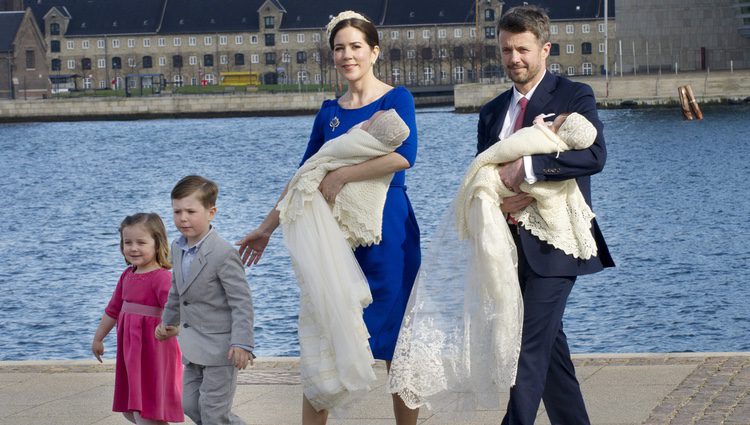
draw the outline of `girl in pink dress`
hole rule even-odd
[[[128,266],[123,272],[97,329],[92,344],[92,351],[99,362],[104,352],[103,340],[117,324],[117,353],[113,411],[122,413],[130,421],[137,424],[164,424],[184,421],[181,399],[182,377],[181,353],[175,337],[158,342],[153,333],[160,322],[162,309],[166,302],[171,284],[170,263],[168,257],[169,246],[164,225],[160,217],[153,213],[139,213],[125,218],[120,226],[120,248]]]

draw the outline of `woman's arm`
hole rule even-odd
[[[340,168],[329,172],[321,182],[319,186],[320,191],[328,202],[334,202],[338,194],[346,183],[360,181],[370,180],[410,168],[409,162],[403,156],[396,152],[392,152],[383,156],[371,159],[356,165]]]
[[[276,207],[280,201],[284,198],[288,190],[288,182],[284,189],[271,210],[260,225],[249,233],[242,239],[234,244],[239,246],[239,252],[241,259],[243,265],[251,266],[258,263],[264,251],[267,246],[274,231],[280,224],[280,214]]]

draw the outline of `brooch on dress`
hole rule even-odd
[[[340,123],[339,119],[338,119],[335,115],[331,121],[330,121],[329,125],[334,132],[337,127],[338,127]]]

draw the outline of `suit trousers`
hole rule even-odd
[[[245,425],[244,421],[230,412],[236,387],[238,370],[233,366],[206,366],[193,363],[187,363],[184,368],[183,379],[183,412],[198,425]]]
[[[516,384],[511,390],[507,411],[502,424],[525,425],[534,423],[542,399],[551,424],[556,425],[589,425],[590,423],[572,361],[563,327],[562,320],[568,297],[576,280],[576,276],[556,277],[542,277],[535,273],[528,264],[522,250],[517,232],[513,231],[519,258],[519,278],[524,304],[524,316],[522,342]]]

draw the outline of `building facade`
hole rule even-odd
[[[175,86],[220,83],[222,72],[248,71],[258,73],[265,84],[339,84],[324,30],[325,25],[342,7],[332,0],[320,0],[313,9],[302,0],[220,0],[209,2],[194,0],[131,1],[107,0],[88,2],[57,0],[26,0],[39,16],[48,48],[47,55],[51,75],[79,75],[83,89],[122,88],[128,74],[162,74]],[[493,0],[477,1],[444,1],[416,0],[394,3],[384,0],[360,0],[346,5],[369,16],[379,29],[381,56],[375,67],[376,76],[392,84],[416,85],[439,85],[481,81],[502,76],[496,37],[497,21],[503,11],[522,2]],[[551,71],[569,75],[596,74],[604,62],[602,48],[603,38],[600,1],[547,1],[553,21]],[[610,35],[614,29],[614,19],[610,19]]]
[[[25,99],[46,97],[49,93],[49,75],[44,38],[39,29],[31,9],[23,11],[0,11],[0,99]],[[9,9],[18,8],[12,2],[8,2]]]

